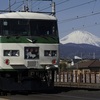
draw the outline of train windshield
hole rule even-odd
[[[58,34],[57,27],[57,21],[55,20],[40,20],[26,19],[1,19],[0,22],[0,35],[6,36],[10,35],[11,36],[15,35],[16,37],[16,35],[19,36],[31,36],[29,35],[33,36],[37,36],[42,35],[44,36],[45,35],[49,35],[53,36],[51,35],[56,35]]]

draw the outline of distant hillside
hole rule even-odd
[[[71,43],[67,44],[64,44],[66,45],[60,44],[60,56],[66,58],[74,58],[74,56],[79,56],[79,57],[92,59],[93,58],[100,58],[100,47],[90,45],[86,44],[76,44]]]

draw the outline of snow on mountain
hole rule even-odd
[[[61,39],[60,38],[60,43],[63,44],[71,43],[80,44],[87,44],[96,46],[100,47],[100,38],[86,31],[82,31],[78,30],[73,32],[68,35],[67,35]]]

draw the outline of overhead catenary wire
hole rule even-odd
[[[71,1],[69,0],[65,0],[63,1],[62,1],[58,3],[56,3],[56,6],[60,5],[66,2]],[[43,11],[48,9],[52,6],[50,5],[40,10],[41,11]]]
[[[18,9],[19,7],[22,6],[23,3],[23,1],[17,1],[15,0],[12,4],[9,4],[10,8],[9,7],[3,10],[0,10],[0,12],[8,12],[9,10],[10,9],[11,12],[13,11],[13,12]],[[13,10],[11,8],[17,4],[20,4],[20,5]],[[9,2],[9,3],[11,3]],[[20,3],[21,3],[21,4]]]
[[[80,19],[92,16],[100,14],[100,12],[94,12],[96,13],[87,14],[89,15],[77,16],[72,18],[66,19],[63,20],[58,22],[58,23],[62,24],[60,23],[70,22],[71,21]]]
[[[67,30],[64,30],[60,33],[62,34],[67,33],[65,32],[76,30],[85,29],[91,27],[95,27],[100,25],[100,22],[94,22],[93,24],[89,25],[82,25],[79,27],[71,27],[71,28]]]
[[[82,6],[86,5],[93,2],[98,1],[96,0],[91,0],[93,1],[89,1],[78,5],[73,6],[63,9],[57,11],[56,13],[58,13],[71,9]]]
[[[96,1],[94,4],[92,12],[93,13],[96,6],[97,0]]]

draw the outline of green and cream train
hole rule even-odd
[[[8,13],[4,13],[0,14],[0,90],[10,91],[23,90],[38,90],[43,89],[52,85],[53,84],[54,76],[54,72],[57,67],[58,67],[59,59],[59,40],[58,33],[57,20],[55,16],[44,13],[24,12],[6,12]]]

